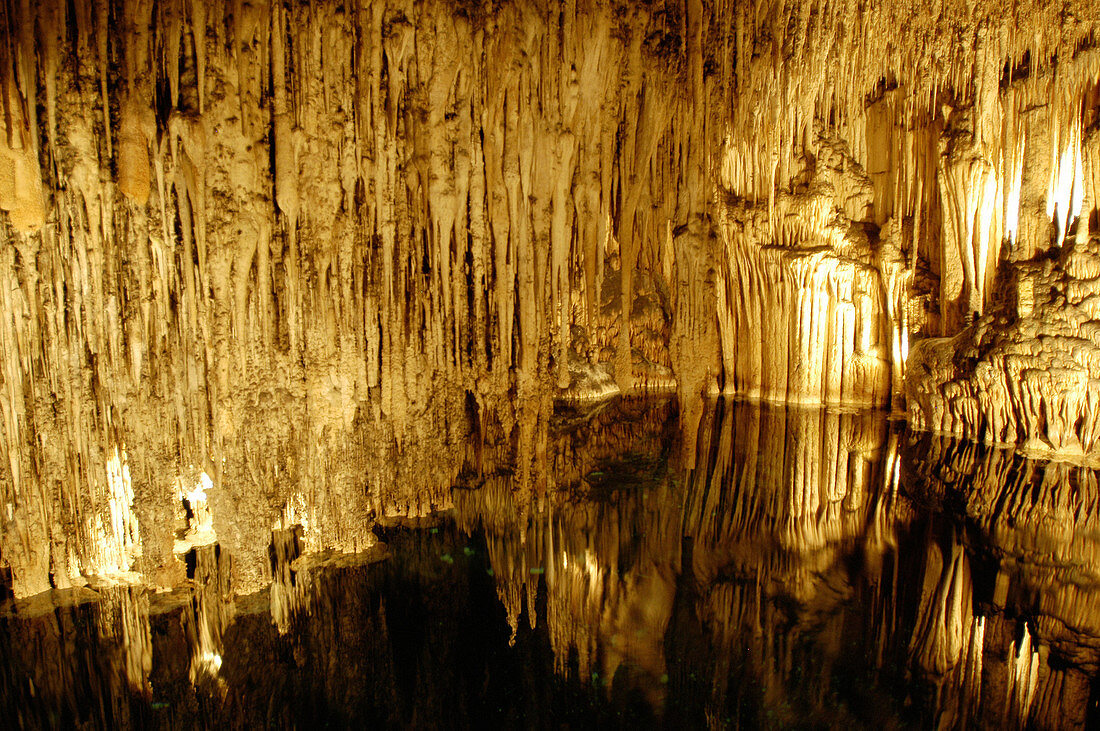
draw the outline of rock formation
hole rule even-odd
[[[866,7],[827,0],[708,2],[357,0],[23,0],[0,11],[0,445],[0,574],[17,597],[104,580],[169,588],[187,581],[186,555],[216,550],[231,558],[233,588],[246,593],[290,580],[269,550],[292,534],[304,552],[367,550],[377,522],[450,507],[450,485],[469,474],[514,469],[519,511],[554,484],[552,403],[632,391],[677,393],[689,446],[704,420],[703,393],[807,403],[908,407],[914,426],[1064,453],[1093,453],[1097,368],[1094,320],[1100,174],[1100,6],[1090,0],[921,4],[892,0]],[[829,496],[808,476],[790,510],[832,510]],[[814,533],[792,516],[783,530]]]

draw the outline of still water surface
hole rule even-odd
[[[389,551],[385,560],[301,557],[294,532],[274,534],[270,552],[275,585],[257,596],[233,597],[230,558],[211,546],[189,558],[194,586],[161,596],[138,588],[113,588],[71,596],[61,607],[9,602],[0,619],[0,727],[517,727],[754,728],[767,727],[1079,727],[1096,724],[1100,669],[1100,481],[1095,470],[1074,464],[1027,460],[1014,453],[936,438],[911,436],[877,412],[843,413],[717,402],[681,416],[674,402],[624,402],[562,412],[545,465],[548,480],[524,488],[508,469],[471,470],[454,494],[454,509],[429,520],[379,529]]]

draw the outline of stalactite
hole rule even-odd
[[[853,19],[844,4],[803,0],[784,4],[557,2],[428,3],[50,0],[5,5],[0,66],[1,313],[4,547],[19,595],[44,590],[55,577],[97,573],[93,548],[73,544],[72,559],[41,550],[77,534],[79,506],[93,503],[115,450],[127,453],[143,555],[130,566],[150,575],[178,573],[172,539],[156,527],[179,508],[173,480],[192,465],[212,478],[212,514],[219,543],[234,554],[239,589],[262,586],[269,533],[296,500],[310,505],[309,546],[358,550],[372,546],[371,517],[447,507],[447,488],[464,467],[474,408],[512,452],[522,488],[546,488],[551,404],[555,397],[675,390],[687,402],[716,391],[805,403],[888,404],[907,380],[914,423],[1007,441],[1036,439],[1058,450],[1091,449],[1091,372],[1071,340],[1089,334],[1087,285],[1066,286],[1078,315],[1045,298],[1042,260],[1070,239],[1087,255],[1096,203],[1096,3],[1031,0],[1012,10],[882,3]],[[925,358],[941,335],[984,347],[1010,281],[1018,282],[1019,300],[1049,326],[1067,311],[1057,339],[1036,340],[1022,327],[1013,342],[1040,360],[995,356],[970,375]],[[1070,389],[1064,403],[1044,401],[1052,384]]]

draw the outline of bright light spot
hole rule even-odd
[[[1083,202],[1083,172],[1080,157],[1080,123],[1072,125],[1067,143],[1063,149],[1052,172],[1047,198],[1047,215],[1055,222],[1059,243],[1066,234],[1070,222],[1080,215]]]

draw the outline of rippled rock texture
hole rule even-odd
[[[1017,295],[952,339],[929,339],[916,344],[910,360],[910,414],[913,427],[960,434],[973,440],[997,444],[1021,443],[1025,451],[1095,461],[1100,438],[1097,428],[1100,399],[1100,298],[1100,235],[1071,242],[1037,261],[1019,264],[1013,271],[1013,285]]]

